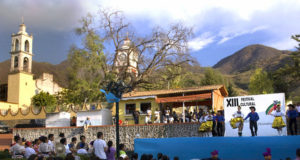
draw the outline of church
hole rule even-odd
[[[10,53],[11,57],[10,62],[10,68],[7,83],[3,84],[0,84],[0,110],[6,110],[10,108],[12,110],[18,110],[18,108],[23,108],[27,107],[31,105],[31,98],[35,95],[42,91],[47,92],[50,94],[54,94],[62,90],[62,89],[58,84],[53,81],[53,75],[48,73],[43,73],[41,77],[37,79],[32,78],[35,76],[32,73],[32,60],[33,54],[32,50],[33,42],[33,38],[32,33],[30,36],[26,31],[26,27],[23,21],[19,28],[18,33],[12,34],[11,43],[11,49]]]

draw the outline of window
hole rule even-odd
[[[29,60],[26,56],[23,61],[23,67],[25,71],[28,71],[28,69],[29,65],[28,67]]]
[[[15,44],[15,51],[19,51],[19,41],[20,40],[16,39]]]
[[[136,104],[125,104],[125,111],[126,115],[132,114],[136,109]]]
[[[29,43],[27,39],[25,42],[25,51],[28,52],[29,52]]]
[[[18,56],[15,56],[14,59],[14,67],[17,68],[18,66]]]
[[[141,114],[147,114],[147,110],[150,109],[151,111],[151,103],[149,102],[145,103],[141,103],[140,106],[140,110]]]

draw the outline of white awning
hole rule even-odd
[[[143,99],[147,99],[151,98],[155,99],[157,97],[155,96],[140,96],[138,97],[134,97],[122,98],[121,100],[125,101],[128,100],[132,100]]]

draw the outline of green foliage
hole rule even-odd
[[[255,72],[250,78],[249,90],[251,94],[263,94],[272,93],[274,92],[273,85],[273,81],[268,77],[268,73],[260,68],[259,68],[255,70]]]
[[[276,92],[284,92],[286,96],[286,98],[290,98],[290,92],[299,86],[300,74],[300,35],[295,35],[291,38],[298,42],[298,47],[296,47],[297,50],[291,54],[291,61],[283,67],[272,73],[272,76],[274,80],[274,88]],[[296,98],[295,96],[294,99]]]
[[[218,71],[211,68],[206,68],[205,72],[204,77],[201,81],[201,85],[209,85],[220,84],[224,84],[225,81],[221,73]]]
[[[41,107],[45,106],[47,111],[53,111],[55,109],[57,102],[57,101],[54,95],[49,95],[51,94],[42,91],[38,94],[32,97],[32,104],[37,107]]]
[[[230,81],[229,84],[227,88],[229,98],[230,97],[237,96],[238,94],[234,88],[232,83]]]
[[[60,102],[64,104],[72,103],[75,104],[80,104],[94,102],[99,101],[102,97],[99,89],[103,88],[103,80],[108,80],[109,78],[105,72],[106,64],[106,57],[103,52],[103,47],[101,38],[96,34],[94,30],[89,28],[89,24],[92,23],[92,17],[88,16],[87,18],[82,20],[83,27],[77,30],[84,38],[83,40],[84,46],[83,48],[72,47],[70,51],[68,56],[68,60],[70,64],[69,73],[69,85],[68,90],[61,93],[60,96],[61,97]]]

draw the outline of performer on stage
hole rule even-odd
[[[297,135],[297,119],[298,113],[295,109],[295,106],[293,104],[289,104],[288,106],[289,108],[287,112],[288,119],[289,123],[289,127],[291,135]],[[293,123],[294,125],[294,132],[293,129]]]
[[[276,110],[272,112],[272,114],[275,118],[272,125],[272,128],[277,129],[279,137],[280,136],[282,135],[282,128],[286,126],[286,125],[283,120],[282,116],[284,116],[284,113],[281,112],[281,109],[279,105],[277,106],[276,106],[275,110],[276,108]]]
[[[225,120],[223,114],[222,116],[222,112],[223,111],[219,110],[216,117],[217,123],[217,132],[218,136],[224,136],[224,122]]]
[[[199,120],[199,121],[201,124],[199,128],[199,132],[204,132],[202,133],[206,132],[206,115],[208,115],[204,112],[202,116]],[[206,136],[206,134],[203,135]]]
[[[259,119],[258,113],[254,111],[256,110],[254,106],[250,106],[252,107],[249,107],[251,111],[244,120],[247,120],[250,116],[250,128],[252,136],[257,136],[257,130],[258,130],[257,126],[257,122]]]
[[[213,121],[213,116],[211,110],[205,118],[206,120],[206,131],[208,132],[208,136],[211,137],[212,137],[212,133]]]
[[[230,122],[230,123],[233,129],[238,128],[238,135],[241,136],[242,136],[243,124],[243,118],[244,116],[241,111],[241,107],[239,106],[236,108],[238,109],[237,112],[236,111],[233,115],[233,117]]]

